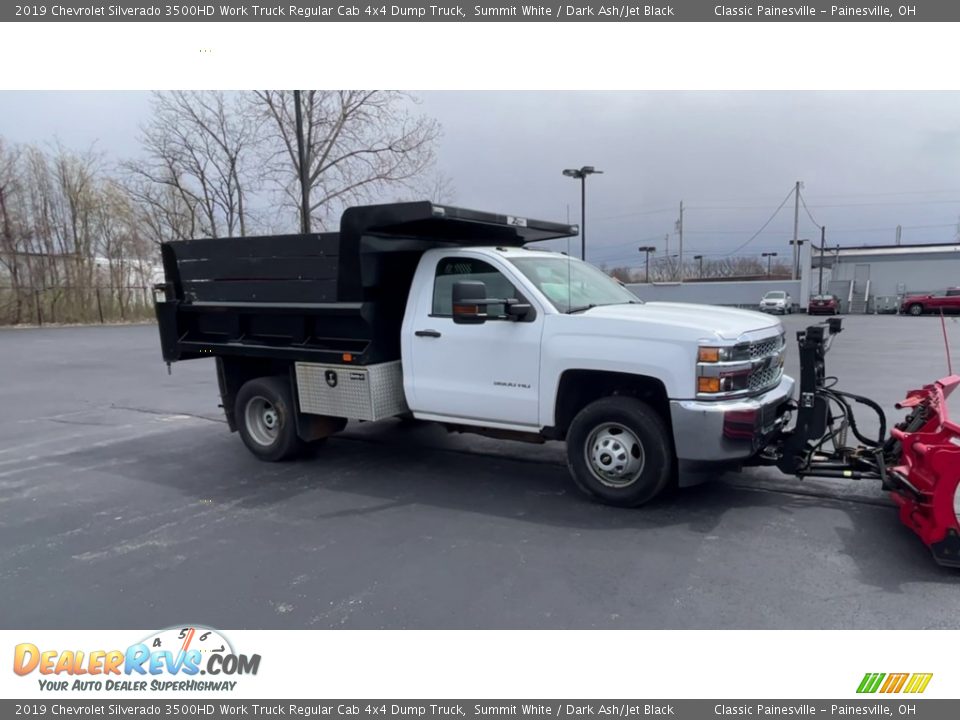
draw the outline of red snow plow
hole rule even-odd
[[[891,435],[901,448],[901,462],[889,470],[889,475],[895,480],[891,495],[900,508],[900,520],[913,530],[931,550],[936,560],[942,565],[960,567],[960,492],[960,426],[950,420],[945,400],[960,382],[960,376],[951,375],[919,390],[912,390],[897,408],[910,408],[910,417],[917,415],[911,427],[895,427]]]
[[[870,399],[836,389],[836,379],[825,374],[825,356],[841,326],[841,319],[831,318],[824,324],[811,326],[797,333],[800,352],[800,390],[793,409],[798,417],[794,426],[782,432],[759,456],[759,462],[776,465],[782,472],[799,476],[879,480],[898,506],[901,521],[915,532],[930,549],[936,561],[943,566],[960,567],[960,426],[949,419],[945,400],[960,383],[960,376],[951,375],[911,392],[896,406],[909,412],[887,435],[885,414],[880,406]],[[857,425],[854,405],[864,405],[875,413],[879,421],[879,431],[876,438],[867,436]],[[859,444],[852,446],[846,443],[851,432]]]

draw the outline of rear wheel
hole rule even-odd
[[[305,449],[306,445],[297,435],[295,409],[288,379],[281,377],[263,377],[250,380],[242,386],[236,397],[236,414],[238,431],[248,449],[262,461],[280,461],[295,457]]]
[[[922,305],[918,304],[911,304],[908,309],[909,314],[913,316],[919,316],[923,313],[923,309]]]
[[[572,422],[567,434],[568,465],[574,480],[579,489],[607,504],[625,507],[635,507],[650,501],[665,489],[672,475],[673,457],[667,427],[660,416],[647,404],[635,398],[616,396],[595,401],[579,412]]]

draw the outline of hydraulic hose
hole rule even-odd
[[[838,390],[831,389],[820,391],[841,403],[848,410],[847,414],[850,422],[850,427],[856,437],[867,446],[878,447],[884,444],[886,433],[886,418],[883,409],[874,401],[862,396]],[[870,439],[861,434],[857,426],[854,414],[846,398],[867,406],[875,411],[881,424],[877,440]]]

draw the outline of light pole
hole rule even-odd
[[[301,100],[301,94],[300,90],[294,90],[295,117],[297,138],[298,167],[301,195],[301,233],[310,234],[310,209],[308,175],[309,170],[307,166],[303,127]]]
[[[762,257],[767,257],[767,276],[770,277],[770,268],[771,258],[776,256],[779,254],[776,252],[763,252]]]
[[[818,294],[822,295],[823,268],[824,260],[825,232],[825,226],[821,226],[820,260],[819,267]],[[899,245],[899,236],[900,226],[898,226],[898,240],[897,244]]]
[[[603,171],[596,170],[593,166],[584,166],[578,169],[564,169],[561,173],[565,176],[581,180],[581,224],[580,228],[581,236],[581,259],[585,261],[586,221],[586,204],[585,183],[587,175],[596,174],[603,174]]]
[[[694,255],[693,257],[699,264],[698,275],[698,279],[702,280],[703,276],[703,255]]]
[[[649,262],[650,254],[656,252],[655,246],[638,246],[638,251],[645,254],[645,282],[649,284]]]

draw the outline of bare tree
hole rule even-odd
[[[435,203],[442,204],[450,204],[455,202],[457,193],[452,178],[439,170],[424,178],[411,189],[413,197],[408,199],[428,199]]]
[[[19,165],[20,154],[16,148],[7,148],[0,138],[0,265],[6,278],[0,277],[0,285],[6,284],[2,280],[8,279],[10,286],[10,296],[13,309],[13,323],[21,322],[24,310],[23,275],[22,269],[24,257],[22,251],[23,228],[14,215],[11,199],[20,190]]]
[[[153,93],[153,118],[142,130],[141,141],[146,153],[145,162],[126,162],[124,167],[133,178],[144,182],[130,182],[127,187],[151,209],[154,220],[179,231],[185,226],[190,227],[190,236],[202,235],[216,237],[246,234],[248,229],[248,196],[257,190],[260,182],[253,151],[258,139],[258,117],[239,96],[217,91],[197,92],[175,91]]]
[[[410,106],[414,99],[409,94],[393,91],[323,91],[313,90],[300,93],[303,129],[304,175],[309,216],[322,224],[346,203],[369,201],[391,188],[410,188],[434,163],[434,147],[441,131],[436,120],[410,113]],[[302,185],[294,93],[290,91],[256,91],[255,104],[267,120],[266,135],[272,140],[265,163],[275,185],[302,220],[301,199]]]
[[[137,171],[131,171],[129,164],[124,164],[125,174],[117,181],[131,200],[138,224],[151,241],[156,245],[169,240],[179,240],[197,237],[197,219],[194,206],[174,187],[168,184],[152,182]]]

